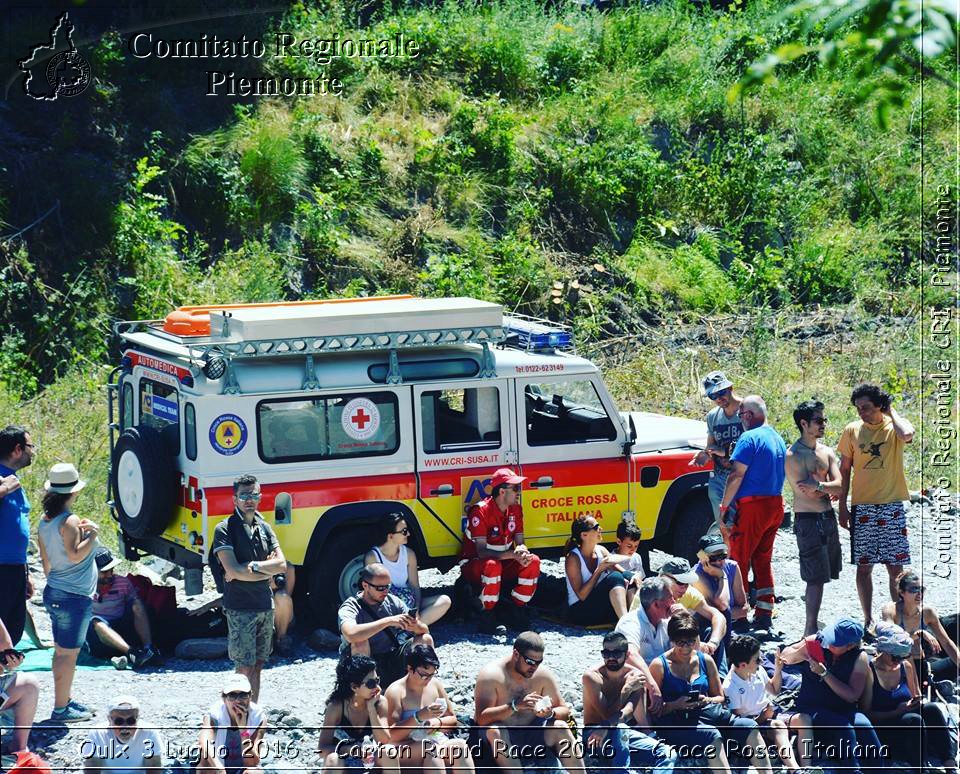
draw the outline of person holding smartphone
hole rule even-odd
[[[873,723],[880,741],[889,746],[891,759],[908,761],[918,774],[927,762],[924,758],[924,752],[932,753],[949,770],[956,771],[957,741],[956,728],[949,725],[946,708],[938,702],[924,702],[915,670],[910,658],[913,642],[911,635],[897,625],[881,621],[877,626],[877,636],[874,643],[877,653],[870,661],[870,669],[861,703],[862,708]]]
[[[407,676],[390,684],[385,693],[391,740],[395,744],[409,748],[409,757],[401,756],[401,766],[424,771],[444,771],[448,768],[455,772],[473,772],[475,768],[468,744],[463,739],[452,739],[446,734],[457,728],[458,723],[453,704],[438,676],[440,662],[433,648],[423,643],[412,647],[406,657]]]
[[[699,650],[699,629],[690,612],[680,612],[671,617],[667,627],[671,648],[650,663],[650,672],[660,688],[663,700],[656,727],[658,737],[678,748],[684,757],[702,757],[707,759],[711,770],[728,774],[731,770],[723,740],[730,740],[742,749],[751,748],[752,763],[759,773],[771,774],[770,758],[760,754],[765,749],[756,721],[745,717],[735,717],[722,706],[725,699],[717,666],[713,659]]]

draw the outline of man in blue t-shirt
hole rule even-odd
[[[0,597],[0,618],[9,635],[12,644],[0,643],[0,649],[12,647],[20,640],[24,630],[27,600],[34,594],[27,563],[27,550],[30,532],[30,504],[15,472],[32,464],[36,449],[29,434],[23,426],[9,425],[0,431],[0,587],[5,591]]]
[[[725,541],[729,546],[731,558],[738,562],[745,580],[751,568],[753,577],[751,585],[756,595],[756,607],[753,622],[756,629],[770,629],[775,597],[771,561],[776,534],[783,520],[784,510],[782,494],[785,477],[786,444],[780,435],[766,423],[766,406],[761,396],[751,395],[743,399],[739,412],[745,431],[739,438],[731,458],[733,468],[728,477],[720,507],[719,525]]]

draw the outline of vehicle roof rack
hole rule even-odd
[[[316,388],[312,355],[368,351],[390,351],[390,365],[387,383],[401,382],[396,350],[450,346],[474,343],[483,347],[480,377],[493,377],[496,371],[488,347],[505,339],[502,306],[469,298],[420,299],[408,296],[386,297],[278,304],[237,305],[222,307],[183,307],[163,320],[118,322],[113,329],[127,343],[199,364],[209,378],[208,368],[214,361],[221,360],[220,368],[228,372],[227,392],[238,392],[229,363],[237,360],[299,355],[308,357],[305,387]]]

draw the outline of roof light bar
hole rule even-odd
[[[520,315],[504,315],[504,327],[509,335],[514,334],[517,338],[517,347],[529,351],[563,349],[573,346],[573,338],[570,329],[566,326],[546,320]]]

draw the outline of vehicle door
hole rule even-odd
[[[424,510],[420,523],[431,556],[458,554],[460,549],[465,523],[466,508],[489,494],[489,479],[495,469],[514,463],[516,453],[510,433],[508,387],[507,381],[483,379],[463,384],[423,384],[412,387],[416,429],[417,451],[416,457],[419,502]]]
[[[519,464],[523,475],[528,477],[522,498],[526,544],[533,550],[539,547],[560,546],[570,535],[571,522],[580,514],[589,514],[598,519],[610,541],[624,511],[629,509],[629,459],[623,452],[626,430],[598,374],[561,374],[515,379],[515,391]]]

